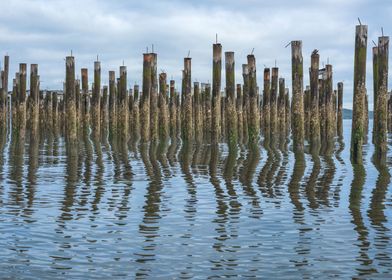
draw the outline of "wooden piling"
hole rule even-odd
[[[248,131],[248,126],[250,118],[250,114],[249,113],[250,109],[249,90],[249,69],[247,64],[243,64],[242,66],[243,86],[243,135],[244,143],[247,143],[249,138]]]
[[[165,73],[160,73],[159,76],[159,98],[158,102],[159,114],[159,137],[164,141],[170,136],[169,125],[169,112],[168,105],[166,101],[167,87],[167,74]]]
[[[146,142],[150,140],[150,100],[151,86],[151,82],[152,74],[151,76],[152,66],[152,61],[153,57],[151,53],[144,53],[143,56],[143,86],[142,84],[143,89],[141,99],[141,110],[140,114],[141,132],[141,141]]]
[[[320,143],[320,131],[319,108],[319,78],[318,80],[319,74],[319,55],[317,50],[313,50],[311,57],[311,66],[309,71],[310,79],[310,107],[309,130],[309,138],[311,143],[314,147]]]
[[[109,71],[109,118],[110,128],[112,133],[117,133],[117,105],[117,97],[116,84],[115,71]]]
[[[101,123],[100,125],[102,130],[106,133],[109,123],[109,112],[108,105],[109,99],[108,90],[108,86],[103,86],[102,96],[101,103],[101,111],[100,115],[101,119]]]
[[[82,95],[82,115],[84,126],[88,126],[90,119],[90,100],[88,86],[88,70],[87,68],[83,68],[81,69]]]
[[[75,141],[77,138],[77,130],[76,107],[75,83],[75,61],[73,56],[66,56],[66,77],[65,84],[66,82],[65,91],[65,99],[66,115],[65,122],[66,120],[67,136],[68,141]]]
[[[222,55],[222,45],[218,43],[213,44],[213,61],[212,96],[212,112],[211,135],[212,139],[211,140],[213,144],[218,143],[220,136],[220,130],[221,132],[220,123],[221,123],[220,116],[221,112],[220,105],[221,97],[220,99],[221,81]]]
[[[292,116],[291,124],[293,136],[293,147],[296,152],[302,152],[304,148],[304,122],[303,99],[303,68],[302,45],[302,41],[291,41],[292,59],[292,104],[291,108]]]
[[[234,52],[225,52],[225,60],[226,82],[226,107],[227,125],[228,141],[230,147],[237,144],[238,138],[238,132],[237,115],[236,108],[235,85],[235,65]]]
[[[192,104],[191,79],[191,58],[187,57],[184,60],[183,81],[183,85],[182,94],[184,102],[182,105],[183,109],[182,130],[182,138],[186,141],[191,141],[193,136]]]
[[[271,135],[272,137],[276,136],[278,127],[278,102],[278,81],[279,69],[278,67],[274,67],[272,69],[271,78],[271,82],[270,103],[270,123],[271,121],[270,127]]]
[[[286,116],[285,109],[286,111],[285,104],[285,79],[283,78],[279,78],[279,87],[278,106],[278,117],[279,121],[278,130],[282,135],[286,129],[285,127],[286,125],[286,121],[285,114]]]
[[[377,96],[376,109],[374,112],[375,117],[374,123],[376,124],[375,133],[375,154],[380,163],[386,164],[387,140],[387,136],[388,128],[387,130],[388,96],[388,65],[389,43],[389,36],[383,36],[378,38],[378,69]]]
[[[343,82],[339,82],[338,85],[337,112],[337,133],[340,138],[343,137]]]
[[[194,119],[194,123],[195,139],[197,143],[201,142],[203,138],[203,130],[202,125],[203,127],[202,120],[202,106],[200,88],[200,83],[198,82],[194,82],[194,94],[193,103]]]
[[[170,117],[170,134],[172,138],[176,137],[177,133],[177,119],[176,112],[177,114],[176,101],[175,82],[174,80],[170,80],[170,101],[169,105]]]
[[[133,121],[131,125],[132,129],[133,136],[134,140],[138,140],[140,132],[140,118],[139,107],[140,109],[139,100],[139,85],[134,84],[134,96],[133,109],[131,113],[133,114]]]
[[[30,69],[30,85],[29,108],[29,119],[30,127],[38,128],[39,118],[39,82],[38,69],[38,65],[36,64],[31,64]]]
[[[362,150],[365,128],[364,119],[366,88],[366,60],[367,38],[367,25],[356,25],[355,44],[354,67],[354,78],[353,109],[352,129],[351,138],[351,146],[350,150],[351,154],[351,159],[353,163],[362,163]]]
[[[91,101],[91,116],[93,131],[94,136],[99,136],[100,132],[100,112],[101,90],[101,65],[99,61],[95,61],[94,64],[94,84]]]
[[[128,140],[129,122],[129,109],[127,89],[127,67],[125,66],[120,66],[120,78],[118,94],[118,111],[117,130],[118,134],[121,138],[121,140],[126,142]]]
[[[376,141],[376,134],[378,122],[377,121],[377,114],[375,114],[375,113],[377,109],[377,99],[378,99],[377,95],[379,78],[378,59],[378,50],[379,50],[378,46],[374,46],[372,49],[373,69],[373,113],[374,111],[373,120],[372,141],[374,144]]]
[[[335,126],[334,117],[333,115],[335,111],[333,108],[333,91],[332,70],[332,65],[328,64],[327,63],[325,72],[326,76],[325,81],[325,97],[326,119],[326,140],[328,141],[332,141],[334,137],[335,133]]]
[[[151,136],[150,136],[152,141],[157,141],[158,139],[158,123],[159,125],[158,116],[159,118],[158,109],[158,90],[157,69],[157,55],[156,53],[152,53],[151,70],[151,81],[150,102],[150,124]]]
[[[270,86],[271,88],[270,79],[270,69],[268,68],[264,68],[264,77],[263,82],[264,80],[263,87],[262,116],[263,114],[262,129],[266,138],[270,133]]]
[[[206,84],[205,87],[205,102],[204,106],[205,118],[204,128],[205,132],[204,134],[206,141],[211,141],[212,137],[212,107],[211,90],[211,86],[210,84]]]
[[[238,134],[237,132],[238,137],[238,141],[239,143],[243,143],[243,132],[244,128],[243,123],[243,101],[242,86],[241,84],[237,84],[236,89],[237,94],[236,103],[237,119],[238,129],[237,127]]]
[[[250,116],[248,126],[248,135],[250,143],[254,144],[258,142],[259,132],[259,113],[257,99],[257,87],[256,68],[256,64],[255,55],[251,54],[247,56],[247,61],[249,73],[249,97],[250,105],[249,112]]]

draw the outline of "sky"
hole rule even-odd
[[[218,33],[218,41],[223,45],[223,51],[234,51],[236,63],[236,83],[242,82],[241,64],[246,63],[246,55],[252,52],[256,55],[258,85],[262,88],[263,68],[277,65],[279,69],[279,76],[286,79],[286,85],[291,89],[291,47],[284,48],[292,40],[303,40],[304,72],[304,87],[308,84],[309,78],[308,71],[311,52],[315,49],[319,49],[320,59],[320,67],[328,62],[333,65],[333,79],[334,87],[340,81],[344,81],[344,108],[351,108],[353,92],[352,86],[355,30],[359,17],[362,23],[368,25],[367,82],[370,107],[373,103],[371,48],[381,34],[381,26],[385,35],[392,34],[392,1],[388,0],[285,0],[281,1],[243,0],[239,1],[229,0],[174,0],[170,1],[156,0],[152,1],[114,0],[1,0],[0,33],[0,60],[2,64],[4,54],[10,54],[10,80],[18,69],[20,63],[38,63],[41,80],[41,89],[61,89],[65,74],[65,57],[72,52],[75,57],[78,77],[82,67],[89,68],[89,82],[92,82],[93,65],[98,55],[102,66],[102,84],[108,84],[108,70],[116,70],[117,76],[119,67],[124,63],[128,70],[128,83],[130,87],[136,83],[141,84],[142,72],[142,54],[154,46],[154,51],[158,53],[158,71],[164,71],[180,85],[183,58],[189,55],[192,59],[192,80],[202,82],[212,81],[212,46]],[[222,89],[224,86],[224,71],[222,71]]]

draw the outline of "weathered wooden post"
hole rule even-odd
[[[372,141],[374,144],[376,140],[376,139],[377,123],[378,125],[377,118],[377,114],[375,113],[377,109],[377,99],[378,83],[379,79],[378,60],[378,46],[376,46],[372,48],[373,69],[373,113],[374,111],[373,120]]]
[[[352,134],[351,132],[351,146],[350,150],[351,154],[351,159],[354,164],[362,162],[362,150],[365,128],[364,118],[366,89],[366,60],[367,38],[367,25],[356,25],[355,45],[354,68],[354,82],[353,105]]]
[[[108,86],[103,86],[102,96],[101,105],[101,127],[106,134],[107,128],[108,130],[109,120],[108,101],[109,96],[108,95]]]
[[[8,86],[9,66],[9,56],[5,56],[4,59],[4,69],[1,73],[1,79],[0,100],[0,119],[2,122],[6,121],[8,109]]]
[[[249,141],[252,145],[258,142],[259,132],[259,113],[257,99],[257,89],[256,68],[256,64],[255,55],[251,54],[247,56],[247,61],[249,73],[249,90],[250,108],[249,112],[250,116],[248,126],[248,131]]]
[[[175,83],[175,81],[174,80],[170,80],[170,101],[169,105],[170,117],[170,133],[171,137],[176,137],[177,133],[176,118],[177,120],[176,112],[177,114],[176,102]]]
[[[89,123],[90,119],[90,100],[88,86],[88,70],[87,68],[83,68],[81,69],[82,95],[82,107],[83,123],[85,127],[87,127]]]
[[[279,132],[283,135],[286,129],[286,123],[285,114],[286,116],[285,109],[285,79],[283,78],[279,78],[279,89],[278,104],[278,108],[279,128]]]
[[[243,123],[243,103],[242,86],[241,84],[237,84],[236,89],[237,94],[236,103],[237,118],[238,130],[238,141],[239,143],[243,143],[243,128],[244,130]]]
[[[376,151],[375,152],[377,158],[381,163],[385,164],[386,160],[387,144],[387,136],[388,128],[387,130],[388,98],[388,65],[389,43],[389,36],[383,36],[378,38],[378,70],[377,95],[376,110],[373,114],[376,116],[375,121],[377,123],[375,133],[376,137],[375,146]]]
[[[48,118],[48,122],[50,123],[50,127],[53,127],[53,131],[57,132],[58,128],[59,114],[59,102],[58,93],[56,92],[48,92],[46,93],[48,100],[47,106]]]
[[[292,112],[292,120],[291,124],[293,136],[293,147],[296,152],[302,152],[304,148],[304,122],[303,99],[303,68],[302,45],[302,41],[291,41],[292,59],[292,104],[291,108]]]
[[[238,138],[238,132],[237,115],[236,108],[235,85],[235,65],[234,52],[225,52],[225,60],[226,82],[226,110],[228,138],[229,146],[231,147],[237,144]]]
[[[194,82],[194,100],[193,104],[194,114],[194,121],[195,129],[194,127],[195,134],[195,138],[196,142],[200,143],[201,142],[203,138],[203,134],[202,111],[202,106],[200,88],[200,83],[198,82]]]
[[[133,108],[132,112],[133,116],[132,130],[134,139],[138,139],[139,137],[140,129],[140,125],[139,100],[139,85],[135,84],[134,87],[134,97]]]
[[[212,109],[211,90],[211,86],[210,84],[206,84],[205,87],[205,106],[204,110],[205,114],[205,138],[207,141],[211,141],[212,133]]]
[[[213,61],[212,96],[212,118],[211,129],[212,143],[214,144],[218,143],[220,136],[220,130],[221,132],[220,123],[221,123],[220,116],[221,112],[220,105],[221,97],[220,99],[221,81],[222,55],[222,45],[218,43],[213,44]]]
[[[191,58],[187,57],[184,59],[183,82],[183,86],[182,93],[184,100],[183,108],[182,131],[182,138],[186,141],[191,141],[193,136],[192,117],[192,109],[191,74]]]
[[[270,69],[268,68],[264,68],[264,75],[263,92],[262,113],[263,116],[262,121],[262,129],[264,132],[266,138],[270,135],[270,122],[271,124],[270,115]]]
[[[343,137],[343,82],[339,82],[338,84],[338,88],[337,115],[337,133],[339,137]]]
[[[150,118],[151,140],[153,141],[157,141],[158,139],[158,91],[157,70],[157,55],[156,53],[152,53],[151,73],[151,77],[150,106]]]
[[[243,64],[242,66],[243,86],[243,97],[244,101],[243,102],[243,135],[244,143],[247,143],[249,138],[248,131],[248,125],[250,120],[250,116],[249,112],[250,110],[249,89],[249,69],[247,64]]]
[[[38,65],[36,64],[31,64],[30,69],[30,88],[29,105],[30,115],[29,119],[31,129],[36,129],[38,128],[39,118],[39,82],[38,69]]]
[[[335,129],[334,112],[335,112],[333,108],[333,91],[332,70],[332,65],[328,64],[327,64],[325,70],[326,68],[325,75],[326,73],[325,84],[325,97],[326,119],[326,140],[329,142],[333,140],[335,133]]]
[[[388,128],[389,132],[392,132],[392,92],[389,92],[388,95]]]
[[[118,104],[117,97],[116,84],[115,71],[109,71],[109,117],[110,129],[112,133],[117,133],[117,102]]]
[[[270,103],[270,120],[271,124],[270,126],[271,136],[276,136],[277,132],[278,124],[278,115],[277,109],[278,103],[277,105],[278,97],[278,81],[279,69],[278,67],[274,67],[272,69],[271,78],[271,82]]]
[[[310,141],[313,146],[317,146],[320,142],[320,132],[319,109],[319,85],[318,81],[319,73],[319,55],[317,50],[314,50],[311,55],[311,64],[309,73],[310,77],[310,108],[309,131]]]
[[[291,127],[291,106],[289,93],[289,89],[287,87],[285,90],[285,113],[286,129],[286,133],[289,134]]]
[[[65,84],[66,82],[65,93],[66,119],[65,117],[67,132],[67,139],[70,141],[76,141],[77,137],[77,130],[76,107],[75,83],[75,61],[73,56],[66,56],[66,77]]]
[[[92,94],[91,105],[91,115],[93,130],[93,134],[97,137],[99,136],[100,132],[100,108],[101,94],[100,95],[101,88],[101,65],[99,61],[95,61],[94,64],[94,85]]]
[[[304,94],[303,98],[304,102],[304,131],[305,139],[309,139],[310,119],[310,111],[309,113],[310,104],[309,106],[310,100],[310,86],[306,86],[305,91],[304,89]]]
[[[221,125],[220,123],[221,131],[221,140],[225,140],[226,138],[226,128],[227,130],[226,123],[226,116],[225,118],[226,112],[226,99],[222,92],[221,91],[220,109],[221,107],[220,115]]]
[[[167,85],[167,77],[166,73],[160,73],[159,76],[159,98],[158,102],[159,112],[159,138],[165,141],[169,136],[170,135],[169,130],[169,115],[168,104],[166,103]]]
[[[119,83],[118,106],[118,115],[117,128],[117,132],[121,138],[121,140],[126,142],[128,139],[128,133],[129,127],[128,123],[129,119],[128,110],[129,109],[127,89],[127,67],[125,66],[120,66],[120,79]]]
[[[141,97],[141,110],[140,114],[141,132],[141,140],[144,142],[148,142],[150,139],[150,103],[151,85],[152,73],[151,75],[152,67],[152,63],[153,55],[150,53],[144,53],[143,56],[143,91]]]
[[[15,85],[16,89],[16,98],[17,100],[15,114],[16,115],[14,119],[15,120],[14,131],[15,135],[21,140],[19,141],[24,141],[25,136],[26,122],[26,83],[27,85],[26,79],[27,73],[26,75],[27,66],[24,62],[19,65],[19,73],[16,73]]]

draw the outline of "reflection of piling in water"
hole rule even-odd
[[[376,126],[374,130],[375,134],[375,154],[378,159],[382,162],[386,161],[387,143],[387,130],[388,94],[388,64],[389,42],[389,37],[383,36],[379,37],[378,44],[378,75],[377,88],[377,96],[376,109],[374,113],[376,117],[374,121],[374,125]]]
[[[367,25],[358,25],[356,28],[355,45],[354,68],[354,83],[352,127],[351,138],[351,146],[350,150],[351,154],[351,159],[353,163],[358,163],[362,162],[362,148],[365,131],[365,121],[364,116],[366,109],[365,110],[366,87],[366,59],[367,37]]]

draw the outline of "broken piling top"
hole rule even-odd
[[[220,43],[216,43],[214,44],[213,45],[213,62],[220,62],[222,59],[222,45]]]

